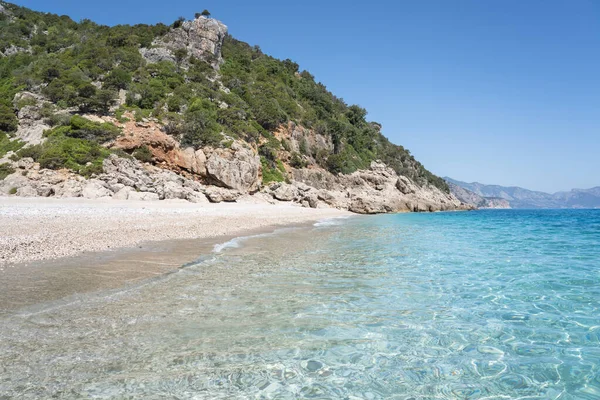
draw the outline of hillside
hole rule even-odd
[[[356,105],[348,105],[291,60],[278,60],[263,53],[258,46],[252,46],[230,37],[224,24],[199,12],[192,21],[180,19],[171,24],[102,26],[87,19],[77,23],[67,17],[33,11],[0,1],[0,178],[5,178],[0,190],[10,195],[113,196],[154,198],[183,198],[195,201],[234,201],[245,194],[264,193],[278,200],[295,201],[308,206],[331,206],[361,212],[378,212],[451,209],[463,207],[450,193],[446,181],[430,173],[404,147],[393,144],[381,134],[381,125],[366,119],[367,111]],[[165,181],[177,189],[164,192]]]
[[[460,199],[464,201],[461,194],[461,190],[467,190],[483,198],[498,198],[506,200],[510,205],[511,208],[600,208],[600,187],[588,189],[574,189],[568,192],[558,192],[553,194],[525,189],[518,187],[507,187],[496,185],[487,185],[476,182],[470,183],[459,181],[446,177],[445,179],[448,183],[452,192]]]

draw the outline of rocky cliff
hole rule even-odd
[[[49,17],[4,2],[5,34],[0,42],[0,52],[13,47],[38,46],[35,56],[14,54],[1,59],[6,72],[0,86],[11,89],[0,93],[0,136],[0,193],[7,195],[134,199],[139,200],[181,199],[193,202],[249,201],[294,202],[306,207],[334,207],[361,213],[456,210],[473,208],[456,198],[441,179],[430,173],[403,148],[392,144],[380,133],[381,125],[365,121],[366,111],[357,106],[348,106],[290,60],[280,61],[228,36],[226,25],[201,15],[191,21],[177,21],[171,26],[97,27],[89,22],[85,28],[71,21]],[[13,15],[32,24],[12,29]],[[62,39],[51,37],[51,32],[62,32]],[[96,52],[105,55],[95,60]]]

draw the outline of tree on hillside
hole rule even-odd
[[[182,26],[183,22],[185,22],[185,17],[181,16],[172,24],[173,28],[178,28]]]
[[[202,16],[207,17],[205,18],[210,18],[211,14],[208,10],[204,9],[201,13],[196,13],[195,16],[196,19],[201,17]]]

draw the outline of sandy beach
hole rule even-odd
[[[178,239],[205,239],[240,235],[254,230],[306,223],[326,218],[346,216],[352,213],[333,209],[308,209],[286,203],[278,204],[227,203],[213,204],[195,204],[183,201],[160,201],[154,202],[105,200],[28,198],[1,197],[0,202],[0,223],[2,230],[0,237],[0,270],[19,264],[78,255],[84,253],[129,248],[148,242],[163,241]]]

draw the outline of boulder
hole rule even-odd
[[[54,193],[54,188],[52,185],[46,184],[42,184],[37,187],[37,195],[41,197],[49,197],[53,195]]]
[[[281,201],[292,201],[296,198],[298,194],[298,190],[295,186],[285,183],[280,183],[282,184],[277,184],[271,192],[274,198]]]
[[[187,200],[193,203],[204,204],[209,203],[209,201],[207,197],[202,193],[194,191],[190,192],[186,195],[186,200]]]
[[[206,170],[208,177],[218,185],[227,188],[236,190],[242,192],[253,192],[258,189],[259,183],[260,158],[250,149],[244,147],[236,142],[230,149],[216,149],[208,157],[206,164]]]
[[[130,191],[128,194],[127,200],[142,201],[157,201],[160,199],[159,198],[158,194],[150,192],[142,192]]]
[[[113,195],[113,199],[116,200],[127,200],[130,192],[135,191],[130,187],[125,186],[119,190]]]
[[[23,186],[17,189],[16,195],[22,197],[34,197],[38,196],[37,190],[31,186],[26,185],[28,186]]]
[[[401,193],[406,194],[411,194],[415,193],[415,190],[414,185],[407,177],[403,176],[399,176],[397,180],[395,185],[396,187]]]
[[[82,183],[76,180],[67,180],[54,188],[55,196],[60,197],[80,197],[82,192]]]
[[[93,179],[95,180],[90,180],[86,182],[81,191],[81,196],[88,199],[95,199],[105,197],[110,197],[113,193],[104,186],[104,182]]]
[[[219,187],[211,186],[205,189],[205,193],[206,197],[213,203],[228,202],[234,202],[241,196],[240,192]]]

